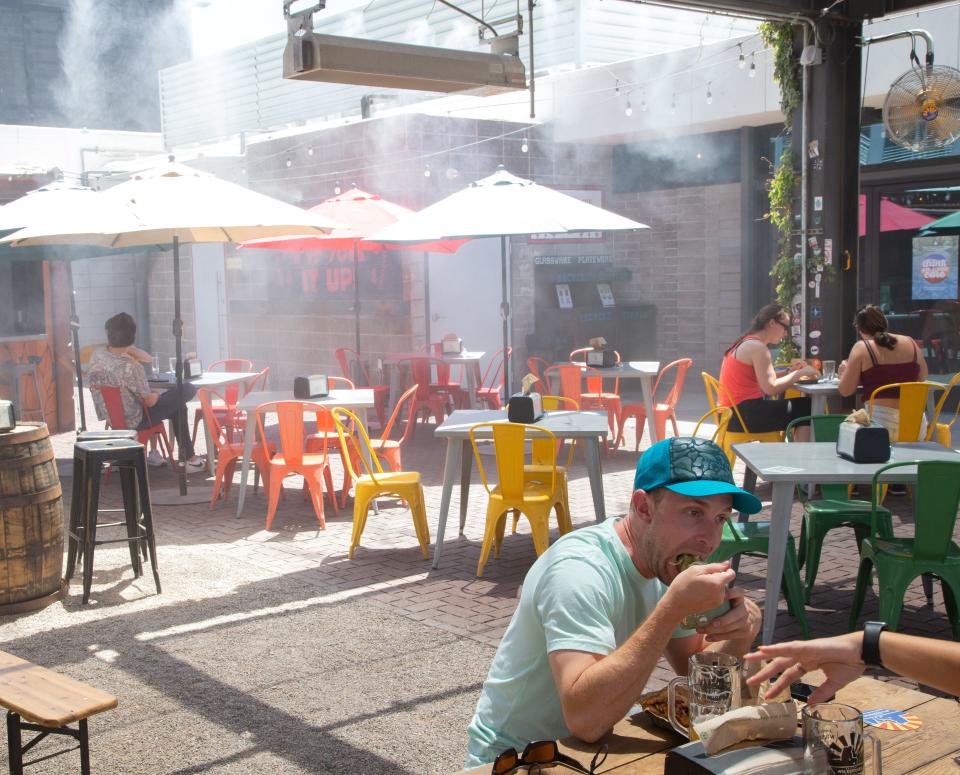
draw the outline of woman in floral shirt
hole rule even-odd
[[[120,387],[126,428],[144,430],[157,423],[176,417],[179,406],[193,399],[197,388],[187,382],[183,386],[182,398],[178,398],[176,387],[162,393],[152,392],[147,382],[143,364],[151,364],[152,356],[133,345],[136,334],[136,323],[128,313],[120,313],[105,321],[108,347],[93,354],[88,371],[90,387],[111,386]],[[195,453],[189,433],[184,433],[182,440],[176,423],[174,423],[174,435],[184,448],[188,470],[200,470],[204,463]],[[100,391],[94,390],[93,395],[98,417],[103,420],[107,419],[107,413]],[[149,416],[143,410],[144,406],[149,407]]]

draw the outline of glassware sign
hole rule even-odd
[[[579,243],[602,242],[605,234],[601,231],[587,231],[585,232],[533,233],[528,236],[528,243]],[[598,188],[549,186],[558,192],[595,206],[602,207],[602,190]]]

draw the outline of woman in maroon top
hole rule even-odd
[[[857,311],[854,322],[859,338],[852,348],[848,359],[842,362],[839,367],[840,379],[838,389],[841,396],[850,396],[856,393],[858,385],[862,385],[861,397],[864,403],[868,402],[873,391],[884,385],[925,380],[928,374],[928,368],[922,352],[911,337],[891,335],[887,330],[887,321],[882,311],[874,305],[865,305]],[[874,402],[873,418],[888,429],[892,440],[897,438],[899,422],[899,392],[895,389],[880,392]]]

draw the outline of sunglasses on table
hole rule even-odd
[[[593,775],[597,767],[603,763],[607,756],[607,745],[603,745],[592,758],[589,769],[586,768],[573,758],[560,752],[556,741],[552,740],[529,742],[520,756],[514,748],[506,749],[498,755],[493,764],[492,775],[510,775],[523,768],[536,772],[541,767],[562,765],[574,771],[588,775]]]

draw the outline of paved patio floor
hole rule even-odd
[[[483,579],[475,578],[486,500],[475,472],[464,536],[455,534],[456,493],[441,567],[434,572],[419,554],[409,512],[395,503],[382,500],[380,515],[372,515],[354,560],[346,558],[351,528],[351,501],[322,531],[292,478],[271,531],[264,531],[265,496],[249,494],[244,515],[235,518],[236,494],[226,504],[155,508],[163,594],[156,595],[150,575],[134,580],[125,548],[101,547],[96,554],[93,601],[82,607],[77,577],[63,601],[30,615],[0,618],[0,648],[113,692],[120,698],[120,707],[90,721],[94,773],[447,773],[459,770],[465,749],[465,731],[493,652],[513,612],[524,575],[535,557],[526,526],[505,541],[502,558],[488,562]],[[814,636],[845,632],[856,567],[854,536],[837,530],[829,537],[808,616]],[[423,473],[431,535],[436,532],[444,449],[425,426],[404,451],[405,466]],[[905,632],[949,638],[949,629],[940,588],[929,606],[918,582],[909,590],[901,625]],[[603,459],[607,514],[613,516],[626,511],[635,461],[632,424],[627,446]],[[592,524],[594,515],[581,452],[569,473],[571,510],[575,527]],[[744,557],[738,580],[758,600],[762,595],[766,560]],[[75,752],[34,766],[33,773],[77,772]],[[909,497],[889,498],[898,529],[908,529],[913,520]],[[776,638],[798,638],[800,630],[781,603]],[[151,487],[174,486],[174,475],[166,469],[150,469]],[[70,458],[73,434],[55,436],[58,458]],[[685,399],[679,416],[699,417],[703,398]],[[673,673],[662,663],[650,679],[650,689],[662,685]],[[115,505],[120,501],[118,477],[111,477],[104,497]],[[210,488],[203,474],[190,475],[191,488]],[[876,597],[869,595],[864,616],[876,614]],[[43,741],[43,751],[57,750],[60,741]],[[793,533],[799,536],[799,509],[794,510]],[[769,487],[757,493],[769,501]]]

